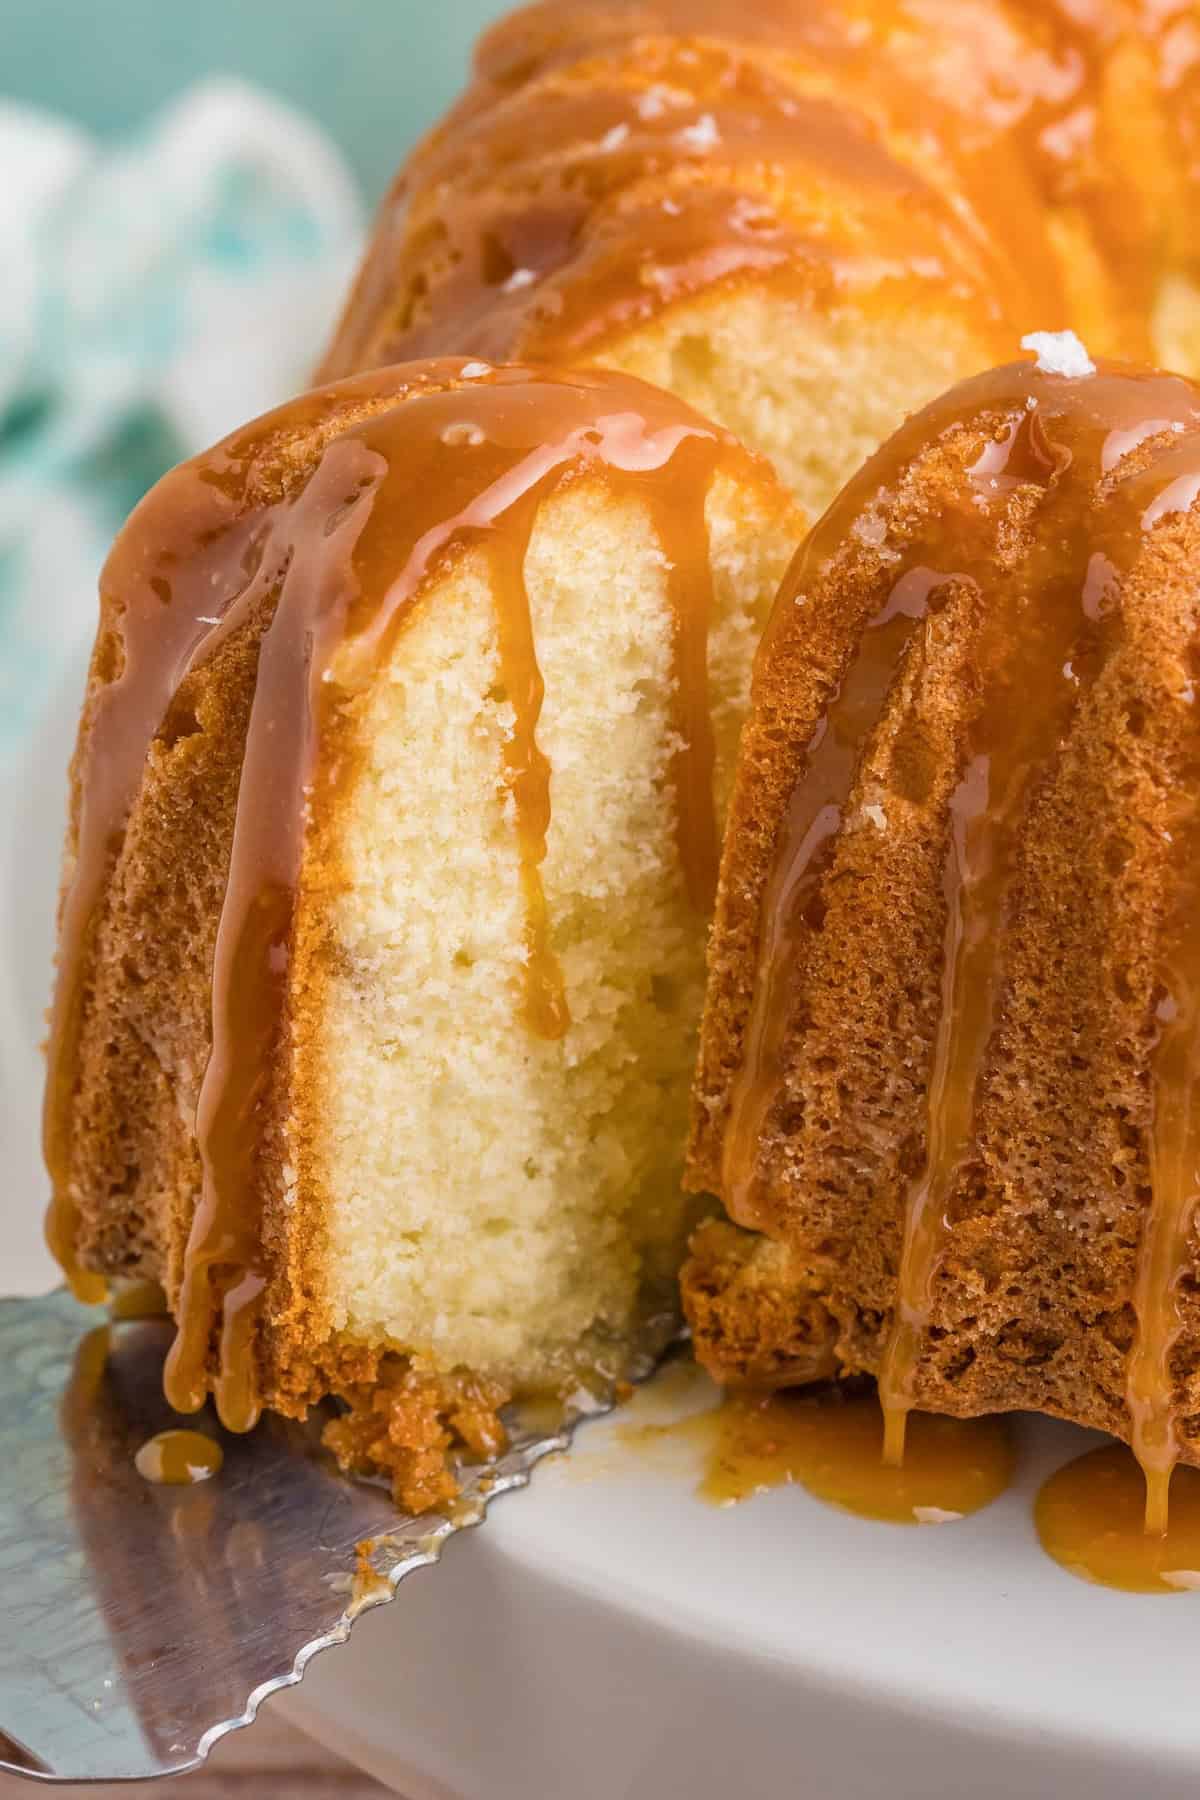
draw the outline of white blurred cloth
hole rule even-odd
[[[305,386],[362,246],[362,209],[352,176],[325,134],[291,108],[240,81],[218,78],[191,90],[132,138],[103,146],[60,119],[0,100],[0,543],[0,766],[27,730],[60,668],[94,629],[97,575],[110,540],[132,505],[165,468]]]

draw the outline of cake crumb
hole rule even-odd
[[[384,1371],[378,1383],[349,1389],[340,1395],[348,1410],[326,1424],[321,1440],[345,1473],[364,1475],[383,1474],[390,1479],[394,1501],[401,1510],[415,1515],[452,1502],[460,1492],[450,1459],[456,1450],[465,1450],[477,1460],[492,1460],[506,1448],[508,1438],[498,1412],[511,1396],[498,1383],[467,1374],[443,1375],[400,1362]]]

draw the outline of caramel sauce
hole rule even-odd
[[[896,308],[939,285],[939,305],[957,307],[1000,357],[1031,320],[1076,327],[1100,349],[1150,358],[1152,309],[1169,245],[1160,222],[1166,190],[1151,165],[1187,154],[1188,107],[1177,72],[1162,73],[1173,24],[1118,5],[1097,20],[1068,7],[1000,7],[982,0],[754,0],[736,8],[727,0],[590,1],[525,8],[492,29],[478,47],[475,84],[411,159],[384,207],[376,240],[324,372],[336,376],[389,359],[467,349],[493,357],[564,357],[594,348],[681,298],[715,285],[759,278],[831,307],[844,295]],[[1097,262],[1065,251],[1081,233]],[[1116,83],[1147,103],[1118,107]]]
[[[706,544],[705,520],[693,508],[679,505],[680,492],[693,482],[698,493],[708,490],[710,450],[704,442],[684,443],[676,453],[681,489],[652,488],[648,497],[655,531],[666,560],[666,577],[672,629],[672,691],[673,727],[678,746],[672,753],[668,772],[676,798],[681,863],[692,906],[705,915],[711,911],[718,878],[720,837],[714,804],[715,744],[708,695],[707,662],[709,632],[715,604],[711,567],[706,554],[697,555],[697,539]]]
[[[724,1145],[722,1197],[731,1219],[750,1227],[760,1222],[755,1193],[759,1139],[779,1092],[787,1017],[786,992],[842,822],[863,744],[880,716],[901,659],[915,628],[928,617],[931,598],[945,582],[934,571],[917,567],[897,582],[864,634],[860,650],[806,748],[804,777],[793,795],[763,904],[760,961],[742,1065],[736,1080]],[[788,577],[784,592],[803,592],[805,574]]]
[[[922,1413],[914,1414],[904,1466],[896,1468],[882,1460],[883,1422],[877,1397],[872,1391],[844,1397],[835,1391],[816,1396],[797,1393],[765,1397],[729,1396],[719,1410],[715,1438],[700,1492],[717,1505],[732,1505],[776,1486],[796,1482],[820,1501],[861,1517],[901,1525],[949,1523],[978,1511],[998,1497],[1010,1485],[1016,1458],[1007,1422],[1000,1416],[964,1420]]]
[[[134,1459],[137,1470],[147,1482],[162,1485],[194,1485],[207,1480],[219,1471],[223,1462],[223,1452],[218,1442],[201,1433],[180,1428],[159,1432],[140,1447]]]
[[[949,844],[943,870],[946,923],[942,953],[941,1002],[928,1095],[926,1164],[905,1195],[906,1216],[893,1322],[878,1377],[886,1424],[885,1460],[898,1465],[904,1456],[905,1419],[913,1401],[916,1367],[931,1312],[931,1292],[951,1201],[973,1142],[975,1101],[990,1046],[1004,971],[1002,951],[1023,823],[1032,787],[1064,734],[1081,692],[1080,671],[1095,665],[1087,642],[1096,625],[1083,604],[1093,544],[1091,516],[1085,501],[1099,476],[1100,464],[1086,454],[1097,442],[1068,442],[1035,411],[1027,413],[977,466],[979,479],[1030,482],[1046,488],[1045,527],[1037,536],[1038,550],[1010,591],[998,590],[986,567],[969,568],[990,606],[976,656],[983,698],[968,729],[963,774],[951,798]]]
[[[978,595],[971,650],[977,699],[964,724],[943,865],[945,925],[940,976],[941,1004],[926,1091],[923,1165],[903,1194],[903,1227],[893,1319],[882,1350],[878,1385],[887,1423],[884,1459],[895,1467],[903,1461],[906,1418],[915,1404],[942,1251],[975,1142],[974,1119],[1005,975],[1002,959],[1022,823],[1033,787],[1054,754],[1099,665],[1103,633],[1121,628],[1099,603],[1097,557],[1109,577],[1125,573],[1165,505],[1186,504],[1184,474],[1198,459],[1194,443],[1166,447],[1124,483],[1111,475],[1113,438],[1135,443],[1144,420],[1194,427],[1200,422],[1193,391],[1173,378],[1111,370],[1074,382],[1015,364],[981,377],[918,416],[866,468],[817,528],[783,588],[774,619],[786,622],[873,500],[895,490],[908,464],[951,426],[983,431],[987,441],[972,473],[973,503],[939,520],[936,543],[916,543],[881,566],[882,599],[810,740],[773,862],[762,907],[759,968],[725,1141],[722,1195],[733,1218],[752,1226],[762,1218],[760,1148],[770,1116],[784,1095],[790,1033],[798,1029],[792,992],[810,933],[820,929],[819,895],[854,780],[907,654],[925,629],[938,591]],[[1190,1000],[1197,962],[1194,854],[1176,851],[1178,941],[1164,948],[1164,985],[1180,1009],[1180,1024],[1168,1019],[1155,1060],[1154,1199],[1144,1227],[1138,1344],[1131,1362],[1131,1400],[1138,1452],[1146,1458],[1152,1520],[1162,1523],[1166,1494],[1155,1468],[1171,1464],[1178,1403],[1169,1369],[1176,1284],[1191,1261],[1187,1236],[1196,1192],[1198,1145],[1192,1128],[1197,1012]],[[1020,489],[1037,506],[1036,552],[1011,576],[993,562],[998,519]]]
[[[655,1412],[688,1409],[699,1386],[694,1366],[672,1363],[635,1400],[628,1416],[613,1433],[619,1447],[686,1474],[697,1451],[703,1466],[697,1492],[712,1505],[728,1507],[782,1485],[801,1485],[816,1499],[867,1519],[908,1525],[947,1523],[977,1511],[999,1496],[1011,1482],[1016,1451],[1007,1420],[997,1417],[963,1420],[925,1414],[915,1414],[909,1453],[902,1471],[882,1463],[883,1420],[876,1395],[870,1388],[793,1391],[770,1394],[730,1391],[717,1403],[660,1421]],[[594,1455],[582,1461],[577,1472],[585,1478],[597,1462]],[[617,1472],[624,1464],[600,1457],[605,1472]]]
[[[1038,1537],[1045,1552],[1074,1575],[1106,1587],[1141,1593],[1176,1593],[1200,1588],[1200,1470],[1191,1467],[1179,1468],[1172,1487],[1169,1529],[1146,1531],[1147,1484],[1144,1470],[1125,1446],[1113,1444],[1078,1457],[1054,1473],[1042,1487],[1034,1507]]]
[[[1132,1444],[1146,1481],[1145,1532],[1161,1539],[1167,1532],[1172,1475],[1181,1454],[1180,1420],[1194,1411],[1182,1372],[1173,1367],[1173,1353],[1182,1328],[1178,1300],[1181,1283],[1196,1270],[1194,1226],[1200,1190],[1200,820],[1194,797],[1200,789],[1200,724],[1192,685],[1198,670],[1194,661],[1180,670],[1181,691],[1175,699],[1184,723],[1184,761],[1180,768],[1170,826],[1168,907],[1158,951],[1159,998],[1156,1010],[1158,1037],[1151,1064],[1153,1114],[1150,1141],[1151,1201],[1141,1234],[1133,1302],[1138,1327],[1127,1369],[1127,1401],[1132,1423]],[[1183,443],[1134,485],[1130,501],[1141,510],[1141,525],[1148,531],[1171,512],[1190,509],[1200,492],[1200,457],[1192,446]]]
[[[471,545],[489,557],[496,601],[501,685],[514,713],[499,779],[513,797],[529,953],[523,1008],[532,1030],[559,1038],[570,1021],[539,874],[550,817],[550,768],[536,741],[542,691],[523,575],[524,549],[543,498],[582,468],[647,500],[662,533],[674,630],[678,750],[673,763],[681,865],[696,902],[708,904],[716,860],[706,654],[711,597],[705,507],[709,483],[730,440],[663,394],[630,380],[581,374],[559,380],[446,362],[406,375],[386,371],[300,400],[167,478],[141,506],[115,548],[102,581],[109,629],[119,640],[116,675],[90,697],[86,719],[74,878],[66,897],[46,1118],[46,1150],[55,1185],[50,1236],[69,1259],[78,1225],[71,1185],[71,1115],[75,1052],[105,881],[120,846],[147,757],[179,686],[243,629],[262,633],[212,978],[212,1045],[196,1111],[203,1180],[187,1250],[165,1391],[177,1411],[196,1411],[208,1390],[215,1333],[217,1410],[227,1428],[249,1430],[260,1409],[255,1347],[269,1272],[259,1152],[272,1115],[285,1032],[290,943],[308,819],[337,783],[339,707],[371,680],[434,568]],[[325,445],[312,474],[278,494],[278,446],[306,436]]]
[[[546,856],[551,810],[551,768],[537,741],[536,730],[544,699],[544,685],[537,659],[529,601],[523,573],[533,515],[525,516],[520,530],[497,542],[491,553],[492,577],[502,598],[496,609],[501,683],[514,712],[514,729],[505,746],[505,777],[515,803],[524,905],[527,964],[525,1011],[530,1028],[545,1039],[561,1039],[570,1025],[570,1016],[561,969],[550,945],[550,922],[540,871]]]
[[[113,1282],[109,1303],[109,1315],[116,1322],[127,1322],[168,1317],[169,1313],[165,1292],[157,1282],[147,1280]]]
[[[1134,1296],[1137,1330],[1127,1375],[1127,1397],[1133,1428],[1132,1442],[1146,1481],[1145,1532],[1161,1537],[1167,1530],[1169,1489],[1180,1451],[1178,1428],[1182,1410],[1171,1356],[1181,1330],[1177,1292],[1184,1275],[1194,1268],[1190,1236],[1200,1191],[1200,997],[1194,984],[1200,975],[1200,934],[1196,892],[1189,891],[1185,919],[1180,924],[1181,961],[1168,970],[1173,978],[1167,999],[1160,1005],[1161,1035],[1153,1064],[1154,1126],[1151,1137],[1152,1199],[1141,1239]],[[1193,859],[1200,851],[1194,829],[1190,834]]]
[[[719,282],[764,275],[832,307],[843,292],[865,296],[886,284],[892,304],[928,291],[931,270],[938,270],[943,305],[957,304],[1002,350],[1018,317],[1063,317],[1062,291],[1049,261],[1036,270],[1028,236],[1017,258],[1001,251],[992,233],[967,228],[961,198],[943,193],[933,175],[893,154],[881,125],[867,113],[823,92],[824,80],[788,79],[729,43],[669,40],[649,47],[637,43],[609,70],[583,62],[584,79],[537,88],[493,110],[466,102],[405,171],[324,373],[335,376],[386,358],[439,354],[451,346],[491,357],[570,358],[651,317],[668,304]]]
[[[350,1617],[357,1617],[361,1612],[390,1599],[393,1591],[390,1580],[375,1567],[372,1559],[378,1549],[379,1539],[368,1538],[359,1541],[355,1546],[355,1568],[351,1583],[347,1611]],[[428,1543],[427,1554],[436,1555],[437,1541],[435,1537]]]

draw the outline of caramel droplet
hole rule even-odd
[[[109,1299],[109,1314],[114,1321],[123,1322],[163,1318],[168,1316],[169,1310],[164,1290],[157,1282],[146,1280],[115,1284]]]
[[[223,1462],[223,1452],[219,1443],[201,1433],[183,1429],[170,1429],[157,1434],[140,1447],[135,1457],[135,1465],[140,1475],[151,1483],[165,1485],[192,1485],[208,1480],[220,1470]]]
[[[1146,1527],[1146,1479],[1134,1455],[1125,1446],[1113,1444],[1078,1457],[1047,1479],[1035,1503],[1035,1521],[1040,1541],[1048,1555],[1076,1577],[1121,1591],[1164,1594],[1200,1588],[1200,1470],[1179,1466],[1170,1480],[1170,1521],[1165,1533],[1149,1532]]]
[[[904,1466],[892,1467],[882,1461],[883,1418],[874,1392],[845,1397],[832,1390],[822,1395],[730,1396],[719,1411],[717,1437],[701,1492],[717,1505],[731,1505],[774,1487],[796,1482],[821,1501],[861,1517],[903,1525],[950,1523],[980,1510],[1004,1492],[1012,1478],[1016,1457],[1007,1420],[997,1416],[963,1420],[921,1413],[910,1414]]]

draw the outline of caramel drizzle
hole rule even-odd
[[[809,918],[836,845],[864,745],[872,735],[914,633],[928,618],[933,596],[955,578],[918,566],[899,579],[866,629],[859,650],[807,745],[801,778],[793,793],[763,902],[761,950],[742,1063],[734,1082],[723,1153],[722,1196],[729,1215],[738,1223],[751,1227],[760,1221],[756,1199],[758,1145],[784,1078],[790,980],[799,963]],[[794,585],[802,591],[805,578],[801,574]]]
[[[914,1402],[916,1371],[932,1309],[933,1285],[949,1224],[949,1207],[973,1148],[976,1101],[994,1031],[1004,974],[1003,945],[1030,794],[1061,743],[1081,694],[1079,676],[1091,663],[1086,644],[1092,625],[1084,602],[1090,553],[1089,514],[1080,504],[1100,473],[1076,447],[1051,457],[1043,477],[1047,490],[1039,542],[1051,544],[1051,556],[1037,556],[1020,581],[987,598],[991,607],[980,652],[984,700],[969,727],[966,767],[951,799],[949,841],[943,871],[946,923],[942,952],[941,1003],[928,1093],[925,1166],[906,1192],[904,1232],[893,1319],[879,1371],[879,1393],[885,1420],[884,1461],[895,1466],[903,1461],[906,1421]],[[1041,427],[1035,411],[1011,432],[1009,452]]]
[[[1137,1328],[1127,1367],[1127,1401],[1132,1423],[1132,1445],[1146,1481],[1145,1532],[1153,1538],[1166,1536],[1170,1485],[1181,1451],[1180,1422],[1184,1407],[1171,1359],[1182,1329],[1179,1301],[1180,1283],[1194,1267],[1192,1237],[1200,1194],[1200,818],[1194,797],[1200,789],[1200,748],[1191,683],[1196,671],[1194,647],[1184,692],[1172,699],[1184,718],[1185,760],[1178,777],[1179,800],[1172,820],[1169,871],[1172,889],[1159,955],[1159,981],[1164,996],[1158,1007],[1159,1035],[1152,1062],[1152,1123],[1150,1135],[1151,1205],[1141,1233],[1133,1299]],[[1200,492],[1196,448],[1188,444],[1158,460],[1130,497],[1130,505],[1140,510],[1142,528],[1149,531],[1172,512],[1189,510]]]
[[[261,606],[279,569],[285,569],[272,620],[263,638],[241,772],[233,843],[215,950],[212,980],[212,1045],[195,1116],[202,1167],[201,1199],[193,1217],[177,1314],[180,1325],[163,1373],[166,1397],[179,1412],[197,1412],[207,1396],[209,1343],[215,1325],[221,1330],[214,1391],[219,1417],[231,1430],[250,1430],[261,1412],[253,1353],[268,1273],[262,1252],[259,1154],[285,1019],[294,909],[304,847],[303,819],[316,764],[324,678],[345,626],[354,585],[351,560],[387,466],[357,438],[334,440],[300,497],[273,519],[260,576],[249,591]],[[252,610],[245,601],[225,621],[234,629]]]
[[[868,58],[828,31],[783,25],[777,42],[753,29],[753,9],[732,28],[727,6],[717,26],[695,5],[658,9],[653,37],[636,39],[637,21],[590,36],[585,22],[566,35],[546,77],[517,92],[482,80],[402,173],[324,372],[334,376],[371,362],[464,347],[495,358],[577,354],[699,289],[755,273],[793,284],[833,306],[846,291],[923,292],[935,271],[943,304],[958,303],[999,345],[1012,339],[1014,319],[1066,317],[1062,282],[1047,240],[1028,229],[1036,185],[1001,133],[988,136],[988,155],[960,155],[961,115],[896,69],[880,84],[877,45]]]
[[[1153,67],[1166,53],[1171,21],[1135,21],[1131,8],[1101,22],[1032,0],[1026,9],[949,3],[939,16],[890,0],[847,8],[843,0],[664,1],[617,5],[598,3],[526,7],[483,37],[473,86],[407,165],[382,211],[378,234],[324,372],[332,376],[386,360],[465,347],[496,358],[578,352],[712,284],[759,276],[833,305],[846,290],[875,289],[894,306],[908,281],[920,293],[940,274],[943,301],[953,292],[979,331],[1000,330],[1010,344],[1015,322],[1070,323],[1121,354],[1151,354],[1150,316],[1165,257],[1152,188],[1136,182],[1112,145],[1111,69],[1137,69],[1147,95],[1158,93],[1165,125],[1183,103]],[[1087,222],[1108,276],[1102,307],[1064,289],[1063,258],[1043,217],[1046,206]]]
[[[104,596],[127,586],[140,592],[141,605],[126,604],[118,628],[121,662],[119,673],[88,700],[85,710],[86,768],[79,783],[75,822],[74,869],[61,901],[57,976],[47,1045],[48,1075],[43,1114],[43,1149],[53,1190],[46,1217],[46,1239],[78,1300],[98,1304],[108,1293],[104,1278],[80,1266],[77,1250],[81,1218],[72,1172],[72,1117],[76,1056],[88,995],[89,965],[106,879],[117,855],[149,748],[173,697],[211,627],[197,614],[222,615],[245,577],[241,565],[251,548],[250,532],[233,528],[226,539],[226,558],[218,583],[189,596],[193,604],[165,605],[174,570],[146,579],[147,546],[139,534],[145,511],[136,512],[123,538],[124,557],[111,559],[100,584]],[[176,529],[186,528],[189,506],[216,535],[231,525],[220,516],[219,493],[214,489],[179,497]]]
[[[925,286],[921,258],[948,271],[946,283],[999,332],[1006,314],[996,295],[1027,280],[1028,259],[1013,270],[989,239],[974,240],[934,185],[878,144],[869,121],[739,66],[728,51],[709,48],[702,56],[694,50],[658,70],[660,88],[674,96],[660,114],[647,117],[644,90],[621,85],[596,93],[538,97],[536,118],[503,114],[447,136],[421,176],[431,194],[454,199],[372,287],[380,318],[366,305],[331,366],[343,370],[379,354],[435,354],[450,341],[490,357],[568,355],[657,312],[673,299],[738,274],[796,272],[831,303],[839,287],[861,285],[850,246],[832,239],[810,192],[819,187],[852,213],[869,212],[874,233],[869,278]],[[520,168],[532,142],[550,168],[537,202],[514,208],[507,183],[524,199]],[[798,172],[788,204],[774,204],[769,181],[756,177],[739,185],[732,172],[782,166]],[[450,246],[424,318],[425,261],[430,238]],[[665,170],[730,170],[718,183],[670,186]],[[1043,287],[1027,296],[1030,316],[1058,317],[1062,302]],[[610,210],[610,204],[646,179],[655,190]],[[408,178],[418,205],[425,188]]]
[[[937,585],[970,581],[987,603],[974,658],[982,671],[982,699],[968,725],[962,772],[949,806],[940,1012],[927,1097],[924,1169],[907,1187],[896,1303],[878,1377],[885,1418],[885,1461],[899,1463],[954,1193],[972,1154],[975,1110],[1005,975],[1001,954],[1024,822],[1033,786],[1052,759],[1100,659],[1095,584],[1097,542],[1103,543],[1106,568],[1123,571],[1164,506],[1187,505],[1195,496],[1166,457],[1101,510],[1094,499],[1101,478],[1138,434],[1138,420],[1199,422],[1191,392],[1170,378],[1104,374],[1072,385],[1017,365],[966,385],[899,433],[822,523],[782,595],[777,618],[783,618],[859,515],[865,495],[891,484],[924,443],[953,423],[986,417],[986,408],[1022,409],[972,470],[986,508],[988,487],[1042,486],[1044,523],[1033,565],[998,584],[984,561],[960,557],[953,576],[934,577],[920,564],[903,572],[864,637],[808,747],[763,900],[760,959],[741,1069],[732,1089],[723,1171],[723,1194],[733,1217],[754,1223],[760,1135],[783,1087],[789,1018],[788,974],[800,957],[808,910],[828,865],[851,787],[911,638],[921,628]],[[1200,1154],[1200,1112],[1188,1105],[1197,1075],[1200,1026],[1191,1010],[1178,1044],[1167,1031],[1155,1064],[1155,1091],[1172,1099],[1155,1117],[1155,1201],[1144,1227],[1138,1289],[1140,1348],[1130,1362],[1142,1390],[1130,1399],[1138,1456],[1144,1456],[1154,1506],[1154,1454],[1171,1456],[1177,1416],[1169,1369],[1175,1288],[1186,1265]],[[1193,904],[1182,952],[1192,993],[1200,976]],[[1193,898],[1195,858],[1186,892]]]
[[[194,1412],[204,1401],[214,1329],[220,1334],[214,1390],[223,1423],[249,1430],[262,1407],[254,1352],[269,1273],[259,1156],[273,1113],[273,1077],[286,1033],[289,957],[307,821],[335,778],[338,701],[369,682],[438,562],[466,545],[481,545],[495,574],[500,678],[515,714],[504,756],[504,782],[514,798],[529,951],[525,1012],[532,1029],[559,1037],[570,1022],[539,877],[550,819],[550,768],[535,739],[543,694],[522,565],[539,504],[573,469],[592,466],[651,502],[670,562],[680,748],[674,761],[681,860],[691,888],[715,861],[706,650],[711,593],[704,509],[708,483],[729,440],[676,403],[635,381],[582,374],[560,381],[445,363],[405,377],[386,372],[296,403],[160,485],[127,528],[106,574],[106,591],[122,595],[123,672],[95,701],[83,777],[78,866],[64,916],[77,930],[64,939],[46,1139],[69,1174],[72,1067],[83,1009],[86,954],[111,856],[117,852],[149,748],[180,681],[253,620],[267,612],[241,772],[233,845],[213,964],[211,1052],[196,1113],[204,1181],[186,1253],[176,1336],[164,1383],[175,1408]],[[252,502],[258,466],[278,439],[308,427],[333,436],[300,493],[269,505]],[[340,421],[336,411],[382,405],[371,417]],[[56,1234],[71,1221],[56,1200]]]
[[[504,748],[505,778],[515,804],[524,907],[527,960],[525,1015],[531,1030],[548,1041],[563,1038],[571,1022],[561,967],[550,945],[550,918],[541,876],[551,815],[551,767],[537,742],[536,731],[544,700],[544,684],[537,658],[524,565],[535,514],[526,506],[519,524],[514,520],[505,541],[495,543],[490,556],[494,586],[500,598],[496,609],[501,682],[515,713],[514,728]]]
[[[1127,1401],[1132,1422],[1132,1444],[1146,1481],[1146,1533],[1157,1537],[1166,1533],[1170,1482],[1180,1454],[1178,1389],[1172,1369],[1172,1353],[1182,1328],[1178,1302],[1179,1283],[1192,1264],[1189,1239],[1200,1190],[1200,994],[1195,985],[1200,972],[1200,935],[1196,921],[1196,896],[1192,894],[1193,914],[1181,943],[1182,966],[1172,972],[1171,1015],[1164,1025],[1153,1065],[1154,1120],[1151,1135],[1151,1207],[1142,1229],[1133,1299],[1137,1327],[1127,1371]]]
[[[907,1416],[913,1405],[918,1366],[932,1314],[934,1284],[951,1221],[949,1209],[975,1143],[974,1114],[1003,985],[1002,943],[1030,791],[1055,754],[1085,683],[1096,671],[1092,559],[1102,541],[1111,567],[1128,568],[1147,509],[1126,494],[1107,516],[1088,502],[1108,464],[1108,430],[1072,447],[1073,466],[1049,499],[1039,561],[1062,564],[1062,597],[1079,609],[1042,608],[1048,592],[1038,594],[1040,618],[1052,628],[1039,634],[1030,622],[1001,624],[998,649],[1013,671],[1006,692],[988,682],[994,703],[975,731],[974,759],[951,804],[951,847],[945,870],[948,924],[943,950],[942,1005],[929,1092],[926,1165],[907,1192],[905,1228],[894,1315],[880,1367],[879,1391],[885,1419],[884,1461],[902,1462]],[[1147,1476],[1147,1528],[1165,1530],[1168,1470],[1162,1462],[1175,1453],[1177,1413],[1169,1371],[1174,1295],[1186,1258],[1186,1227],[1190,1214],[1177,1190],[1181,1174],[1194,1187],[1199,1136],[1189,1141],[1191,1172],[1181,1165],[1184,1147],[1172,1133],[1180,1076],[1185,1096],[1193,1094],[1200,1019],[1187,1016],[1185,1059],[1157,1052],[1152,1073],[1156,1094],[1171,1096],[1165,1118],[1156,1118],[1151,1136],[1152,1204],[1142,1229],[1134,1300],[1140,1336],[1130,1365],[1129,1395],[1135,1452]]]
[[[720,836],[714,799],[715,745],[708,687],[708,639],[715,603],[711,565],[706,556],[697,556],[697,546],[708,543],[703,499],[699,510],[678,505],[678,495],[657,488],[648,496],[655,532],[666,561],[666,587],[672,627],[672,712],[676,745],[669,762],[669,776],[676,799],[680,859],[691,906],[706,917],[712,910],[719,870]],[[677,454],[682,489],[704,496],[708,491],[710,452],[701,442],[683,444]]]

